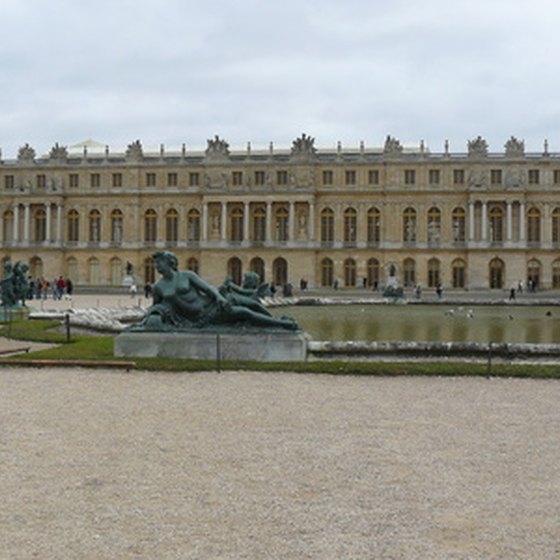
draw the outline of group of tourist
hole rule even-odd
[[[61,275],[52,281],[49,281],[42,277],[34,279],[29,277],[28,282],[28,290],[27,299],[42,299],[44,300],[51,296],[53,300],[60,300],[64,297],[66,299],[72,299],[74,286],[72,280],[69,278],[65,278]]]

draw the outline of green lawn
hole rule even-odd
[[[113,356],[113,336],[71,336],[71,341],[67,343],[67,336],[63,324],[57,321],[39,320],[22,320],[9,323],[0,323],[0,335],[23,341],[55,343],[55,347],[0,359],[0,367],[6,359],[71,361],[80,360],[99,362],[110,361],[136,362],[136,369],[156,371],[215,371],[218,367],[215,361],[196,361],[184,359],[149,358],[117,358]],[[234,369],[239,370],[284,371],[299,373],[316,373],[338,375],[362,375],[395,376],[409,375],[424,376],[489,376],[548,378],[560,378],[560,365],[501,365],[493,364],[489,371],[488,364],[449,363],[381,362],[328,361],[316,362],[272,363],[254,362],[232,362],[222,361],[219,367],[223,370]]]

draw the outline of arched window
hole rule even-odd
[[[466,264],[464,260],[460,259],[455,259],[452,263],[452,284],[453,288],[466,288]]]
[[[409,207],[404,210],[403,215],[403,239],[404,243],[410,244],[414,244],[416,241],[416,226],[417,222],[416,217],[416,212],[413,208]]]
[[[111,243],[116,244],[121,244],[123,240],[123,227],[124,219],[122,211],[119,209],[114,209],[111,213]]]
[[[261,206],[257,206],[259,207],[254,208],[252,216],[252,237],[253,241],[260,243],[265,242],[266,238],[266,210]]]
[[[503,261],[499,258],[495,258],[490,261],[489,266],[489,283],[491,289],[503,289],[505,281],[505,265]]]
[[[536,244],[540,243],[541,237],[541,213],[537,208],[533,207],[528,210],[527,216],[527,239],[528,243],[532,244]]]
[[[144,261],[144,283],[147,284],[147,283],[154,284],[155,282],[155,267],[153,257],[149,256]]]
[[[490,235],[490,239],[491,243],[502,243],[504,239],[504,212],[502,208],[498,206],[495,206],[490,209],[489,213]]]
[[[536,259],[532,259],[528,262],[527,269],[527,284],[528,288],[534,290],[540,288],[541,278],[541,274],[542,266],[540,262]]]
[[[195,243],[200,242],[200,213],[198,209],[192,209],[188,211],[187,218],[187,238],[188,242]]]
[[[43,275],[43,262],[41,258],[37,256],[31,257],[30,264],[29,275],[33,278],[41,278]]]
[[[99,243],[101,239],[101,214],[99,210],[95,209],[90,211],[89,216],[89,243]]]
[[[199,260],[194,257],[190,257],[187,261],[187,270],[189,270],[196,273],[197,275],[199,272]]]
[[[428,287],[433,288],[437,287],[440,282],[440,262],[437,258],[433,258],[428,261],[428,274],[427,283]]]
[[[66,276],[71,279],[74,284],[77,284],[79,280],[79,272],[78,263],[77,259],[71,257],[66,260]]]
[[[178,234],[179,214],[174,208],[167,210],[165,217],[166,227],[166,242],[169,244],[176,244],[178,240]]]
[[[67,215],[67,225],[68,229],[67,232],[68,242],[73,243],[77,243],[79,240],[79,214],[77,210],[71,209]]]
[[[378,288],[380,279],[380,265],[379,261],[375,258],[370,258],[367,262],[367,285],[375,290]]]
[[[560,245],[560,207],[556,207],[552,213],[552,242],[556,245]]]
[[[379,209],[375,207],[371,207],[367,213],[367,241],[369,245],[378,245],[380,242],[381,231],[380,224],[380,213]]]
[[[100,276],[99,259],[93,257],[88,260],[88,284],[95,286],[100,284]]]
[[[466,214],[464,208],[458,207],[453,210],[452,215],[452,227],[453,243],[464,243],[466,239]]]
[[[283,258],[279,257],[273,261],[272,268],[273,280],[276,286],[284,285],[288,283],[288,266],[287,261]]]
[[[344,261],[344,283],[346,287],[352,287],[356,286],[357,277],[356,270],[356,264],[355,259],[349,258]]]
[[[331,245],[334,241],[334,213],[331,208],[326,208],[321,211],[320,218],[320,229],[321,243],[324,245]]]
[[[34,215],[35,237],[35,242],[43,242],[47,240],[46,221],[46,213],[45,209],[41,208],[36,211]]]
[[[242,264],[240,259],[236,257],[233,257],[228,260],[227,267],[227,272],[228,276],[232,279],[235,284],[241,285],[242,281]]]
[[[556,259],[552,264],[552,288],[555,289],[560,289],[560,259]]]
[[[288,241],[289,237],[289,213],[287,207],[281,207],[276,210],[275,215],[275,234],[277,242],[284,242]]]
[[[406,258],[403,263],[403,283],[405,287],[411,287],[415,286],[416,282],[416,272],[415,261],[411,258]]]
[[[334,283],[334,270],[333,261],[329,258],[324,258],[321,262],[321,287],[332,287]]]
[[[250,271],[254,272],[258,274],[261,282],[265,282],[265,264],[262,258],[256,257],[251,260],[249,265]]]
[[[242,206],[234,206],[230,212],[230,241],[235,242],[242,242],[244,237],[243,232],[244,211]]]
[[[441,212],[437,207],[433,207],[428,210],[427,219],[428,245],[432,247],[439,246],[441,238]]]
[[[3,213],[3,222],[2,226],[3,242],[12,242],[14,239],[13,235],[14,219],[14,213],[12,210],[8,210]]]
[[[110,272],[111,276],[110,280],[112,286],[121,286],[123,277],[122,270],[123,268],[121,259],[117,257],[113,257],[110,261]]]
[[[355,246],[357,239],[357,212],[354,208],[350,207],[345,209],[344,214],[344,225],[343,236],[345,244]]]
[[[156,242],[157,238],[157,212],[153,209],[148,209],[144,215],[144,241],[152,243]]]

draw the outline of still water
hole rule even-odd
[[[289,315],[297,320],[300,326],[316,340],[358,340],[413,341],[477,342],[540,343],[560,343],[560,307],[518,306],[493,306],[453,307],[422,305],[330,305],[326,306],[298,306],[276,309],[275,314]]]

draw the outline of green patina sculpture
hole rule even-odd
[[[27,265],[18,261],[13,266],[10,260],[4,263],[4,274],[0,282],[1,305],[4,307],[13,307],[19,305],[25,306],[25,302],[29,287],[27,275],[28,269]]]
[[[193,271],[178,271],[178,260],[172,252],[158,252],[153,255],[156,268],[162,277],[155,285],[153,291],[153,303],[140,323],[131,326],[129,330],[140,331],[183,331],[195,329],[210,329],[218,332],[232,326],[238,328],[298,330],[297,322],[287,317],[273,317],[258,299],[258,277],[255,288],[255,278],[246,275],[244,287],[235,286],[229,279],[219,290],[208,284]]]

